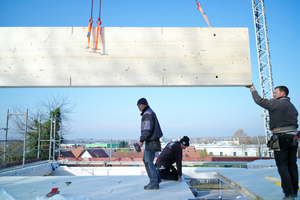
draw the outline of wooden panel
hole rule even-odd
[[[100,37],[97,51],[92,48],[87,49],[87,28],[79,27],[74,28],[66,27],[0,27],[0,87],[41,87],[98,86],[231,86],[244,86],[252,83],[248,32],[248,28],[158,28],[102,27],[100,31]],[[95,47],[95,40],[96,28],[93,28],[90,47]]]

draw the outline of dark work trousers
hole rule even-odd
[[[294,135],[284,134],[279,137],[279,139],[280,151],[274,151],[275,159],[279,174],[281,178],[281,184],[283,191],[285,194],[285,196],[292,195],[296,195],[298,191],[298,178],[297,157],[297,152],[298,144],[294,145],[293,146],[293,141]]]
[[[158,170],[160,178],[163,179],[174,180],[178,180],[178,173],[174,166],[172,164],[171,167],[167,168],[163,170]]]
[[[145,165],[145,168],[147,172],[148,176],[150,180],[150,183],[147,185],[151,185],[149,186],[154,187],[159,186],[159,182],[161,181],[159,175],[153,162],[153,161],[155,157],[155,152],[152,148],[152,145],[150,145],[150,142],[146,142],[145,147],[143,158],[143,161]]]

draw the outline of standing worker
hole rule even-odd
[[[268,143],[271,149],[273,149],[276,163],[281,180],[281,185],[285,196],[282,200],[294,200],[294,197],[297,197],[298,187],[298,179],[297,156],[297,150],[298,144],[297,137],[298,119],[297,121],[298,114],[297,110],[291,102],[288,96],[289,92],[288,88],[284,86],[280,86],[276,87],[273,95],[274,99],[267,99],[261,98],[256,90],[253,85],[249,85],[251,86],[247,86],[250,90],[255,103],[269,111],[269,125],[271,132],[272,130],[273,135]]]
[[[143,188],[146,190],[155,190],[159,189],[159,184],[161,180],[155,167],[153,162],[155,157],[155,152],[161,150],[160,140],[159,140],[163,135],[162,131],[155,113],[153,111],[149,106],[147,100],[144,98],[142,98],[138,100],[137,105],[139,109],[141,112],[142,119],[141,120],[141,133],[140,140],[138,144],[141,148],[143,144],[145,141],[145,148],[143,158],[143,162],[144,162],[147,173],[150,180],[150,183]]]
[[[168,143],[162,152],[158,157],[156,161],[156,166],[158,170],[161,179],[177,180],[178,182],[182,182],[182,149],[186,149],[189,145],[189,141],[190,139],[186,136],[184,136],[180,141]],[[176,161],[177,171],[175,168],[172,164],[175,163]]]

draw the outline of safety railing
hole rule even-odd
[[[47,160],[52,161],[61,158],[65,158],[81,160],[85,160],[89,159],[111,161],[131,159],[136,160],[143,158],[143,152],[137,153],[134,147],[134,143],[138,141],[139,136],[135,138],[92,138],[86,139],[82,138],[76,139],[66,139],[61,137],[61,130],[57,129],[57,125],[61,129],[61,118],[56,118],[51,115],[50,122],[51,126],[49,128],[48,138],[41,138],[41,127],[43,120],[39,120],[38,130],[36,135],[29,138],[27,134],[27,113],[11,114],[8,112],[7,126],[3,130],[6,136],[0,140],[0,163],[1,168],[9,166],[9,163],[18,162],[22,162],[23,168],[27,160],[34,159]],[[198,160],[205,157],[244,157],[272,157],[272,152],[267,147],[265,143],[265,136],[247,136],[245,137],[190,137],[190,146],[183,150],[183,154],[184,160],[188,158],[196,158],[193,160]],[[9,133],[8,120],[14,115],[22,115],[25,119],[24,137],[17,139],[11,139],[8,137]],[[179,137],[161,137],[161,142],[162,150],[169,142],[180,141]],[[144,146],[140,149],[144,150]],[[50,121],[48,119],[44,121]]]

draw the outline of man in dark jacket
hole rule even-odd
[[[158,170],[161,179],[177,180],[178,182],[182,182],[182,149],[186,149],[189,145],[189,137],[185,136],[179,141],[181,142],[172,142],[168,143],[162,152],[158,157],[156,161],[156,166]],[[176,161],[177,171],[175,168],[172,164],[175,163]]]
[[[251,89],[250,90],[255,103],[269,111],[269,127],[273,134],[272,138],[278,138],[279,143],[279,147],[273,148],[274,152],[275,159],[279,174],[281,178],[281,183],[283,191],[285,195],[284,200],[292,200],[297,197],[298,187],[298,178],[297,157],[297,153],[298,141],[297,143],[298,114],[297,110],[291,102],[289,97],[287,97],[289,92],[288,88],[284,86],[280,86],[276,87],[273,95],[274,99],[265,99],[260,97],[258,93],[255,89],[253,85],[250,86],[246,86]]]
[[[143,158],[143,162],[144,162],[147,173],[150,180],[150,183],[143,188],[146,190],[154,190],[159,189],[159,182],[161,181],[157,171],[153,163],[156,151],[160,151],[160,143],[159,139],[161,138],[163,134],[161,129],[157,118],[155,113],[153,111],[149,106],[147,100],[144,98],[142,98],[138,100],[137,105],[139,109],[142,113],[141,114],[142,117],[141,122],[141,133],[140,140],[138,144],[141,148],[143,144],[145,141],[145,148]]]

